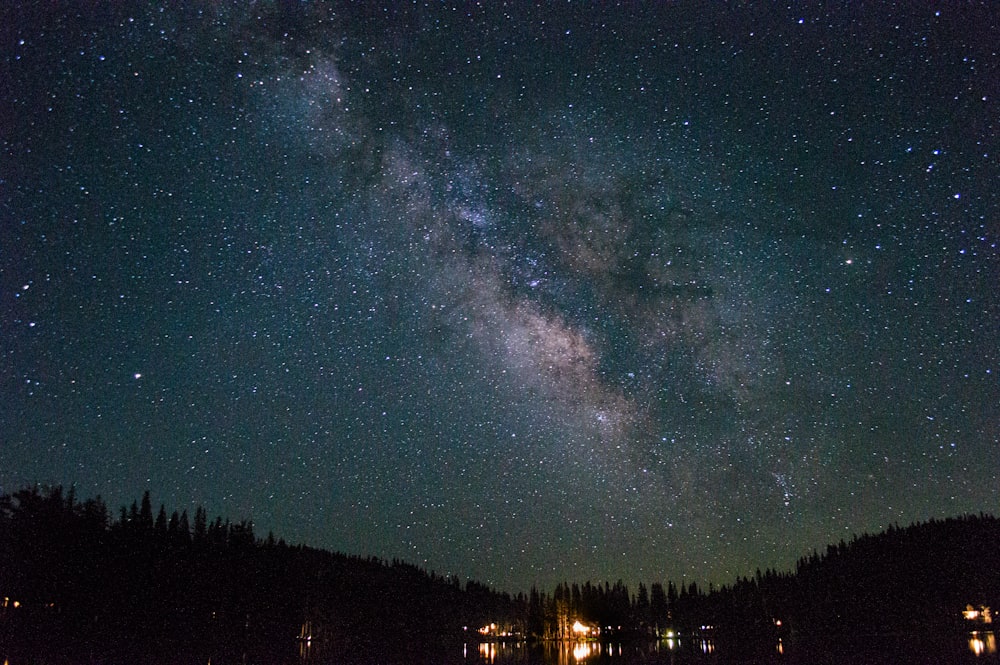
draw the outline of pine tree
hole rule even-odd
[[[205,509],[199,505],[196,509],[194,524],[194,542],[199,545],[204,544],[207,534],[207,518]]]
[[[154,530],[158,537],[165,538],[167,534],[167,518],[165,505],[161,503],[154,525]]]
[[[190,530],[188,516],[186,510],[183,510],[180,516],[178,526],[178,536],[183,542],[188,543],[190,542]]]
[[[154,524],[153,519],[151,506],[150,493],[147,489],[142,496],[141,505],[139,516],[139,526],[141,530],[146,531],[152,530]]]

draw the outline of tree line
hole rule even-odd
[[[1000,607],[1000,521],[988,515],[969,515],[857,536],[800,559],[794,572],[760,571],[718,588],[668,582],[640,583],[633,593],[625,583],[561,583],[552,592],[536,589],[513,595],[476,582],[438,575],[402,561],[352,556],[256,536],[252,522],[209,519],[201,507],[193,515],[154,508],[148,492],[114,519],[100,497],[79,501],[73,489],[31,487],[0,498],[0,638],[5,651],[99,662],[125,657],[187,659],[219,663],[244,661],[248,654],[277,663],[300,648],[367,654],[379,662],[415,662],[460,649],[461,643],[482,639],[543,640],[578,638],[577,621],[603,640],[642,640],[700,636],[742,648],[772,649],[776,639],[842,632],[878,633],[963,627],[965,607]]]
[[[244,661],[247,653],[275,663],[294,651],[296,640],[318,649],[325,644],[374,656],[387,645],[404,650],[418,643],[422,649],[459,645],[467,622],[511,613],[512,598],[471,582],[464,589],[457,579],[429,573],[404,562],[345,555],[257,536],[250,521],[208,520],[204,510],[198,507],[192,520],[183,512],[153,511],[149,492],[114,519],[100,498],[78,501],[73,490],[56,487],[43,491],[36,487],[0,497],[0,641],[7,652],[49,656],[87,662],[109,662],[131,657],[223,663]]]

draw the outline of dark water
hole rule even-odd
[[[113,665],[142,662],[151,665],[382,665],[408,664],[463,665],[720,665],[754,664],[765,665],[914,665],[987,664],[1000,663],[997,631],[979,631],[970,633],[944,635],[840,636],[806,641],[786,640],[750,649],[737,645],[722,646],[709,639],[671,640],[638,644],[614,643],[470,643],[445,648],[395,645],[390,638],[380,645],[365,649],[337,648],[300,644],[290,649],[268,654],[216,654],[210,657],[175,656],[171,657],[94,657],[83,659],[0,652],[0,665]]]
[[[639,645],[586,643],[574,644],[553,644],[529,646],[489,644],[467,646],[463,662],[484,665],[524,664],[529,665],[591,665],[602,664],[629,665],[644,663],[660,664],[733,665],[741,663],[758,663],[762,665],[820,665],[924,664],[1000,663],[996,633],[989,631],[962,635],[878,636],[828,638],[806,642],[782,641],[769,648],[746,650],[734,645],[728,651],[710,640],[698,640],[688,643],[669,641]]]

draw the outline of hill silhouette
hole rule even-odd
[[[876,634],[966,629],[983,621],[986,609],[1000,607],[1000,520],[988,515],[968,515],[858,536],[802,558],[792,572],[765,571],[707,591],[695,585],[655,582],[632,593],[624,583],[561,583],[551,593],[534,589],[513,595],[476,582],[441,576],[404,562],[345,555],[255,535],[251,522],[210,521],[200,507],[193,517],[161,507],[154,513],[148,492],[114,519],[99,497],[78,502],[73,489],[33,487],[0,497],[0,642],[5,654],[93,662],[137,659],[224,663],[254,658],[279,663],[298,655],[296,649],[361,654],[372,662],[417,662],[460,651],[462,644],[479,640],[546,640],[578,638],[575,621],[607,640],[663,640],[677,636],[713,640],[734,650],[772,650],[777,641],[851,632]]]

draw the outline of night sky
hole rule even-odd
[[[568,580],[729,582],[767,567],[787,568],[814,548],[900,523],[1000,508],[1000,12],[995,2],[675,3],[432,4],[194,3],[4,2],[0,27],[0,492],[35,484],[75,484],[80,498],[100,494],[114,511],[150,490],[155,505],[254,520],[257,533],[350,553],[394,558],[516,591]]]

